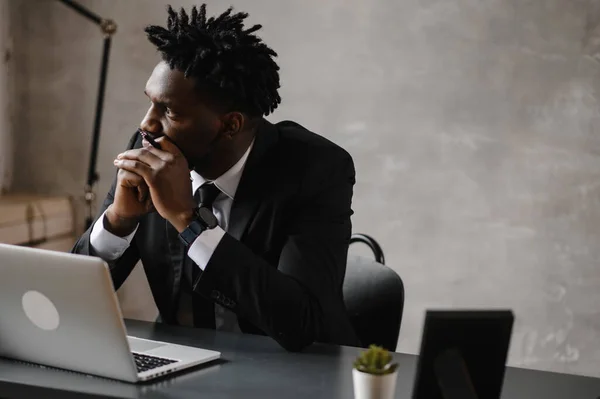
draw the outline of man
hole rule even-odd
[[[168,27],[150,26],[145,31],[162,56],[147,83],[145,92],[151,103],[138,132],[131,139],[127,149],[114,160],[118,173],[97,220],[75,245],[73,252],[102,257],[110,266],[113,283],[118,290],[140,258],[163,323],[270,335],[287,350],[298,351],[315,341],[360,346],[346,314],[341,294],[351,228],[351,203],[355,175],[352,157],[340,147],[292,122],[272,124],[263,119],[280,104],[278,67],[273,59],[277,55],[254,34],[261,26],[244,29],[245,13],[232,13],[231,9],[215,18],[207,18],[204,4],[198,10],[175,12],[169,6]]]

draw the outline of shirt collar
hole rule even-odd
[[[254,144],[254,139],[244,154],[232,167],[216,179],[213,182],[217,188],[231,199],[234,199],[248,156]],[[211,181],[206,179],[196,172],[191,170],[190,174],[192,179],[192,189],[194,194],[198,188],[204,184]]]

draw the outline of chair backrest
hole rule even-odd
[[[351,245],[355,243],[364,243],[370,248],[373,253],[376,262],[381,263],[379,264],[385,265],[385,257],[382,248],[374,238],[370,236],[365,234],[356,233],[351,235],[349,244]]]
[[[358,256],[349,256],[343,288],[344,300],[351,322],[362,344],[366,347],[371,344],[379,345],[391,351],[396,349],[402,318],[404,302],[404,286],[400,277],[391,269],[380,263]]]

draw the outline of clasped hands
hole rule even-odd
[[[110,210],[118,219],[136,221],[145,214],[150,212],[154,209],[180,232],[184,230],[193,219],[195,204],[193,199],[189,168],[187,161],[177,146],[163,137],[157,140],[161,145],[162,149],[157,149],[144,140],[142,148],[129,150],[119,154],[114,161],[114,165],[119,168],[114,200]]]

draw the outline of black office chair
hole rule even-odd
[[[346,274],[343,286],[344,301],[353,326],[363,346],[367,347],[372,343],[393,351],[396,349],[402,318],[404,302],[404,286],[400,277],[391,269],[384,265],[385,260],[383,252],[379,245],[372,237],[362,234],[353,234],[349,243],[363,243],[369,246],[374,254],[376,262],[359,256],[349,256],[347,264]]]

